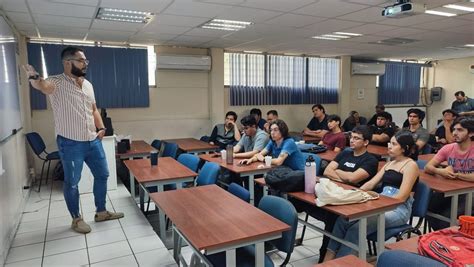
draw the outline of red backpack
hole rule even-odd
[[[448,228],[430,233],[420,236],[418,243],[418,250],[420,254],[430,257],[449,266],[463,267],[474,266],[474,238],[471,237],[460,232],[456,229]]]

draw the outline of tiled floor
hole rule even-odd
[[[62,193],[62,182],[55,181],[51,187],[51,183],[43,187],[40,193],[32,191],[26,206],[22,219],[6,260],[5,266],[177,266],[172,257],[172,250],[167,249],[156,233],[159,227],[158,222],[158,214],[152,214],[146,218],[140,211],[123,184],[119,184],[118,189],[108,192],[107,209],[124,212],[125,218],[118,220],[95,223],[93,219],[95,213],[93,194],[81,194],[81,210],[86,222],[90,224],[92,232],[86,235],[76,233],[70,229],[71,220]],[[313,266],[318,260],[322,235],[307,228],[303,246],[296,246],[288,266]],[[276,265],[284,261],[285,254],[274,252],[270,254]],[[181,249],[185,259],[190,259],[192,252],[187,246]],[[171,244],[171,233],[167,234],[166,244]],[[302,226],[298,227],[297,237],[301,235]]]

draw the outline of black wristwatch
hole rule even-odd
[[[39,74],[34,74],[36,75],[29,76],[28,79],[31,80],[39,80],[40,78]]]

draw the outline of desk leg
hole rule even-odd
[[[145,193],[143,188],[140,184],[139,189],[139,198],[140,208],[143,213],[145,213],[144,199],[144,195]]]
[[[451,207],[450,222],[450,226],[456,226],[457,224],[457,215],[458,203],[458,199],[459,195],[455,194],[457,195],[453,195],[451,201]]]
[[[254,174],[250,174],[252,175],[249,175],[249,184],[250,200],[250,204],[254,205],[254,198],[255,194],[254,193]]]
[[[226,250],[226,266],[229,267],[235,267],[236,265],[236,249]]]
[[[164,212],[161,208],[159,211],[159,222],[160,232],[160,236],[163,241],[163,243],[166,239],[166,220]],[[158,185],[157,187],[158,192],[163,192],[163,185]]]
[[[136,197],[135,194],[135,178],[133,174],[129,171],[130,181],[130,191],[131,195],[134,200],[135,201],[136,201],[135,198]]]
[[[377,254],[379,255],[384,251],[385,245],[384,247],[385,241],[385,218],[384,213],[382,213],[378,215],[377,230]]]
[[[465,215],[466,215],[470,216],[472,213],[472,203],[473,193],[471,192],[466,194],[465,205]]]
[[[359,257],[360,259],[365,261],[366,259],[366,245],[367,233],[366,235],[367,229],[367,218],[361,218],[359,221],[359,240],[358,244],[359,250]]]
[[[173,232],[172,230],[173,236],[173,257],[175,261],[175,262],[179,264],[179,260],[180,248],[179,240],[180,238],[175,229],[173,225]]]
[[[269,187],[265,185],[263,187],[263,196],[267,196],[268,194]]]
[[[260,242],[255,245],[255,266],[258,267],[262,267],[266,264],[264,264],[265,260],[265,255],[264,242]]]

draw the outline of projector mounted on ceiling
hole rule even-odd
[[[394,5],[385,7],[383,11],[382,12],[382,16],[392,18],[400,18],[424,13],[426,9],[425,5],[423,4],[412,3],[410,0],[397,0],[395,4]]]

